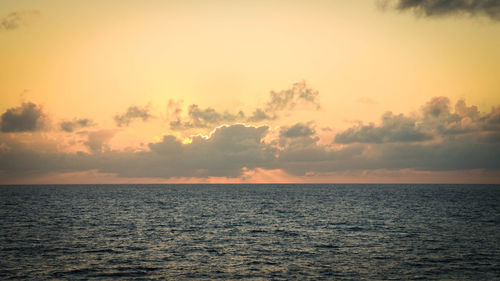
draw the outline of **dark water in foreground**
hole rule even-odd
[[[463,185],[310,185],[122,185],[86,186],[0,186],[0,279],[118,279],[265,279],[283,280],[354,279],[407,279],[500,280],[500,186]]]

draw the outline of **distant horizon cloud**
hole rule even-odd
[[[3,138],[0,154],[0,179],[5,180],[37,175],[71,172],[81,172],[93,170],[123,178],[196,178],[219,177],[238,178],[253,170],[280,170],[289,175],[302,177],[322,175],[331,173],[378,170],[451,171],[480,170],[491,171],[500,170],[500,106],[494,107],[487,113],[480,113],[476,106],[469,106],[462,100],[457,101],[453,109],[447,97],[435,97],[423,105],[418,112],[406,115],[387,112],[382,117],[380,123],[360,124],[337,133],[331,144],[320,144],[321,132],[316,131],[312,122],[299,122],[292,125],[275,128],[241,124],[224,125],[215,128],[209,136],[193,135],[188,143],[173,134],[165,134],[161,140],[147,143],[142,150],[115,150],[107,144],[116,135],[117,130],[99,130],[77,133],[87,138],[83,143],[90,151],[74,153],[57,151],[57,142],[48,152],[40,151],[30,145]]]

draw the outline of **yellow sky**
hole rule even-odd
[[[127,128],[121,128],[115,141],[123,146],[134,146],[152,141],[167,133],[176,133],[168,125],[167,107],[169,100],[183,100],[183,107],[194,104],[232,113],[242,110],[248,113],[266,103],[270,92],[289,88],[294,82],[303,81],[319,92],[320,111],[299,110],[287,113],[280,121],[265,122],[272,126],[290,126],[297,122],[315,121],[317,128],[328,127],[337,132],[352,126],[355,121],[377,122],[385,111],[408,114],[419,110],[424,103],[436,96],[447,96],[453,103],[461,98],[485,112],[500,103],[500,23],[482,17],[452,16],[437,19],[416,17],[413,13],[379,9],[376,1],[228,1],[120,1],[4,0],[0,4],[0,17],[19,11],[25,13],[24,23],[14,30],[0,30],[0,113],[27,100],[42,105],[55,127],[61,119],[90,118],[98,124],[95,129],[116,129],[112,116],[125,111],[130,105],[150,106],[153,119],[146,123],[137,122]],[[206,128],[199,131],[206,133],[214,128]]]
[[[141,1],[88,1],[84,3],[58,1],[8,1],[1,2],[2,14],[20,10],[40,10],[40,16],[21,29],[1,34],[0,57],[2,64],[0,90],[3,110],[18,103],[23,90],[30,90],[23,96],[44,104],[62,117],[71,117],[75,114],[88,114],[100,119],[107,119],[106,114],[120,111],[128,105],[151,102],[160,107],[165,105],[170,98],[183,99],[187,102],[222,108],[253,106],[266,97],[269,91],[282,89],[299,80],[305,80],[321,92],[322,103],[336,113],[324,114],[330,118],[342,118],[352,114],[363,120],[375,117],[383,110],[396,109],[405,112],[433,96],[444,95],[454,98],[463,98],[486,109],[499,102],[500,74],[500,25],[462,18],[439,20],[416,19],[413,15],[379,11],[373,1],[275,1],[271,4],[266,1],[150,1],[146,4]],[[380,104],[369,117],[366,109],[357,109],[356,100],[360,97],[368,97]]]

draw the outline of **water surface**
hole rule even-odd
[[[422,279],[485,280],[500,279],[500,185],[325,185],[309,184],[305,185],[71,185],[49,186],[0,186],[0,279],[57,279],[66,280],[101,279],[131,280],[168,279],[317,280],[359,280]]]

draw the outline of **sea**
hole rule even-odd
[[[122,184],[118,185],[58,185],[0,186],[0,280],[279,280],[500,280],[500,185],[348,184],[195,184],[147,185]]]

